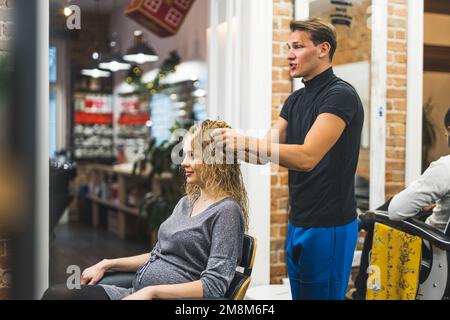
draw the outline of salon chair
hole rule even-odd
[[[448,300],[450,297],[450,279],[449,275],[450,257],[450,219],[444,232],[432,227],[417,219],[413,218],[402,221],[393,221],[389,219],[388,212],[379,210],[365,212],[367,218],[372,219],[376,222],[418,237],[422,238],[422,255],[420,268],[418,292],[416,298],[418,300]]]
[[[224,297],[223,298],[231,300],[242,300],[244,297],[251,281],[251,275],[255,259],[257,244],[257,239],[249,235],[244,235],[243,244],[242,255],[240,260],[233,279]],[[132,282],[135,276],[135,273],[125,272],[108,272],[98,284],[114,285],[120,287],[128,288],[132,287]]]

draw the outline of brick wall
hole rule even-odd
[[[272,95],[272,122],[277,120],[282,107],[285,101],[292,91],[292,83],[287,66],[287,54],[286,45],[287,39],[290,33],[289,25],[293,18],[294,10],[294,5],[292,0],[273,0],[273,67],[272,76],[273,80]],[[270,273],[271,283],[280,283],[281,279],[286,277],[285,248],[285,244],[287,231],[288,211],[288,174],[287,169],[272,165],[271,188],[271,222],[270,239],[271,243],[270,248]]]
[[[407,67],[407,0],[389,0],[388,5],[388,50],[387,73],[387,113],[386,144],[386,198],[393,196],[404,188],[405,178],[405,157],[406,123]]]
[[[3,300],[8,298],[8,293],[10,285],[10,275],[8,263],[8,257],[7,250],[8,252],[7,244],[7,240],[1,239],[0,240],[0,300]]]

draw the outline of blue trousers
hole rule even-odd
[[[358,224],[356,219],[354,221],[346,225],[334,227],[316,228],[301,228],[289,223],[288,228],[286,255],[287,269],[291,288],[292,298],[295,300],[344,300],[352,266],[352,262],[358,236]]]

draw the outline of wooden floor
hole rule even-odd
[[[81,270],[94,264],[105,258],[114,258],[131,256],[140,254],[151,251],[150,243],[146,243],[120,240],[116,235],[104,229],[95,229],[89,226],[76,223],[71,223],[67,224],[58,224],[50,240],[50,272],[49,276],[50,284],[65,283],[69,275],[66,272],[68,266],[73,265],[79,266]]]

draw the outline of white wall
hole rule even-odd
[[[67,148],[67,111],[70,107],[70,103],[67,103],[67,99],[68,71],[69,67],[68,65],[66,47],[67,45],[65,41],[59,40],[50,40],[50,46],[55,46],[57,51],[57,80],[56,84],[51,85],[56,92],[57,98],[57,113],[56,117],[57,133],[56,150],[61,150]]]
[[[211,0],[209,40],[209,115],[213,120],[218,117],[232,124],[235,129],[241,129],[253,135],[264,134],[270,127],[271,112],[272,62],[272,0]],[[257,238],[258,244],[255,264],[252,275],[252,286],[270,283],[270,177],[267,168],[243,164],[242,169],[250,203],[250,228],[249,233]]]
[[[48,149],[48,125],[49,91],[49,29],[49,2],[40,0],[37,13],[38,19],[38,37],[37,42],[39,46],[36,58],[39,70],[38,71],[36,80],[38,96],[38,104],[36,141],[39,146],[36,156],[37,157],[35,171],[37,173],[35,189],[37,193],[36,198],[36,240],[34,244],[36,269],[29,272],[35,272],[36,281],[35,290],[35,297],[40,298],[45,290],[48,286],[49,282],[49,182]]]

